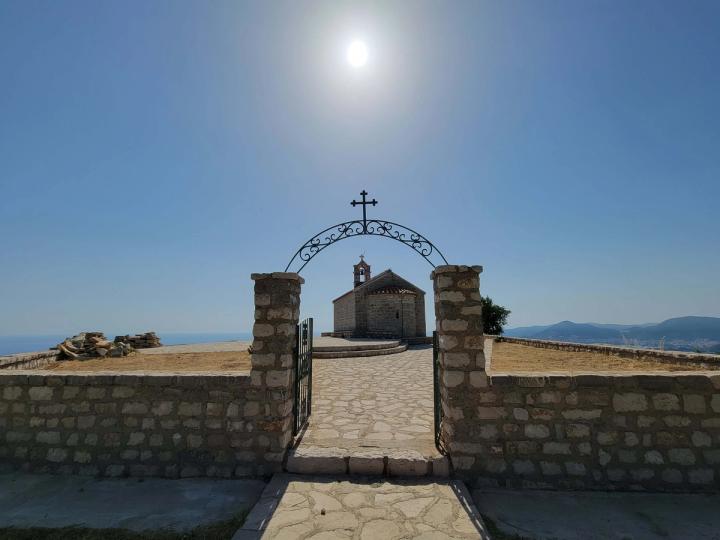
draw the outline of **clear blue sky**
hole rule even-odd
[[[720,2],[641,1],[411,2],[384,3],[301,2],[63,1],[1,0],[0,11],[0,334],[68,332],[97,328],[109,331],[247,331],[253,322],[251,272],[281,271],[296,248],[317,230],[360,214],[347,203],[364,187],[381,202],[370,214],[408,224],[435,241],[453,263],[484,265],[481,290],[512,310],[511,326],[564,320],[626,323],[655,321],[684,314],[720,316]],[[362,250],[376,273],[389,267],[430,292],[429,265],[409,249],[388,240],[367,238],[342,242],[316,258],[304,271],[303,314],[315,316],[320,331],[331,327],[331,300],[352,286],[351,267]],[[345,47],[359,36],[371,50],[368,65],[355,71],[344,60]]]

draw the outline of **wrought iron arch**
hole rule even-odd
[[[401,242],[415,251],[433,267],[443,263],[448,264],[447,260],[437,247],[428,239],[417,231],[403,225],[383,219],[367,219],[366,212],[366,205],[376,206],[377,200],[366,201],[367,192],[362,191],[362,201],[352,201],[351,206],[362,205],[363,211],[363,219],[344,222],[332,226],[316,234],[303,244],[295,253],[284,271],[289,271],[294,262],[302,265],[295,271],[299,273],[315,256],[329,246],[344,239],[365,235],[378,236],[387,238]]]

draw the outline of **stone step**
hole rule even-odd
[[[285,468],[289,472],[299,474],[328,475],[388,476],[395,477],[449,477],[449,458],[438,454],[432,456],[424,455],[418,450],[390,448],[373,448],[348,450],[342,448],[301,445],[289,452]]]
[[[354,344],[349,344],[345,343],[340,345],[313,345],[313,351],[316,352],[351,351],[368,350],[391,348],[399,346],[402,342],[399,340],[392,340],[373,343],[365,343],[361,342]]]
[[[400,353],[407,350],[407,344],[403,344],[394,347],[378,349],[354,350],[340,350],[336,349],[332,351],[318,351],[317,349],[313,349],[313,358],[320,358],[324,359],[339,358],[366,357],[387,355]]]

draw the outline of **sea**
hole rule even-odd
[[[70,335],[49,334],[47,335],[34,335],[0,336],[0,356],[25,352],[34,352],[46,350],[60,343]],[[248,332],[220,333],[189,333],[157,332],[163,345],[171,345],[205,343],[221,341],[252,341],[252,334]],[[128,333],[112,333],[104,332],[108,339],[113,339],[115,335],[124,335]]]

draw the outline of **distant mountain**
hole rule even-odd
[[[582,323],[585,324],[589,324],[597,327],[604,328],[609,328],[619,330],[625,330],[625,329],[642,327],[653,326],[658,323],[646,323],[634,325],[622,324],[610,324],[604,323],[606,324],[596,323]]]
[[[532,326],[509,329],[505,332],[506,336],[584,343],[601,343],[653,348],[661,348],[676,350],[714,352],[720,352],[720,317],[706,317],[688,316],[669,319],[660,323],[650,323],[635,325],[601,324],[597,323],[577,323],[570,321],[563,321],[549,326]]]
[[[535,326],[520,327],[508,329],[504,330],[504,335],[512,337],[528,337],[548,328],[553,325],[539,325]]]
[[[562,321],[535,334],[535,338],[554,340],[565,339],[569,338],[570,341],[604,340],[616,338],[620,338],[620,331],[616,329],[602,327],[587,323],[581,324],[568,321]]]
[[[506,329],[504,335],[512,337],[525,337],[534,336],[550,328],[565,324],[579,326],[590,326],[602,329],[625,330],[631,328],[640,328],[650,326],[654,326],[658,323],[645,323],[637,325],[597,323],[576,323],[569,321],[565,321],[552,325],[539,325]]]
[[[641,328],[635,328],[631,330],[632,336],[641,339],[654,339],[664,337],[667,339],[692,339],[701,340],[705,339],[714,340],[720,340],[720,318],[689,316],[669,319],[653,326],[648,326]]]

